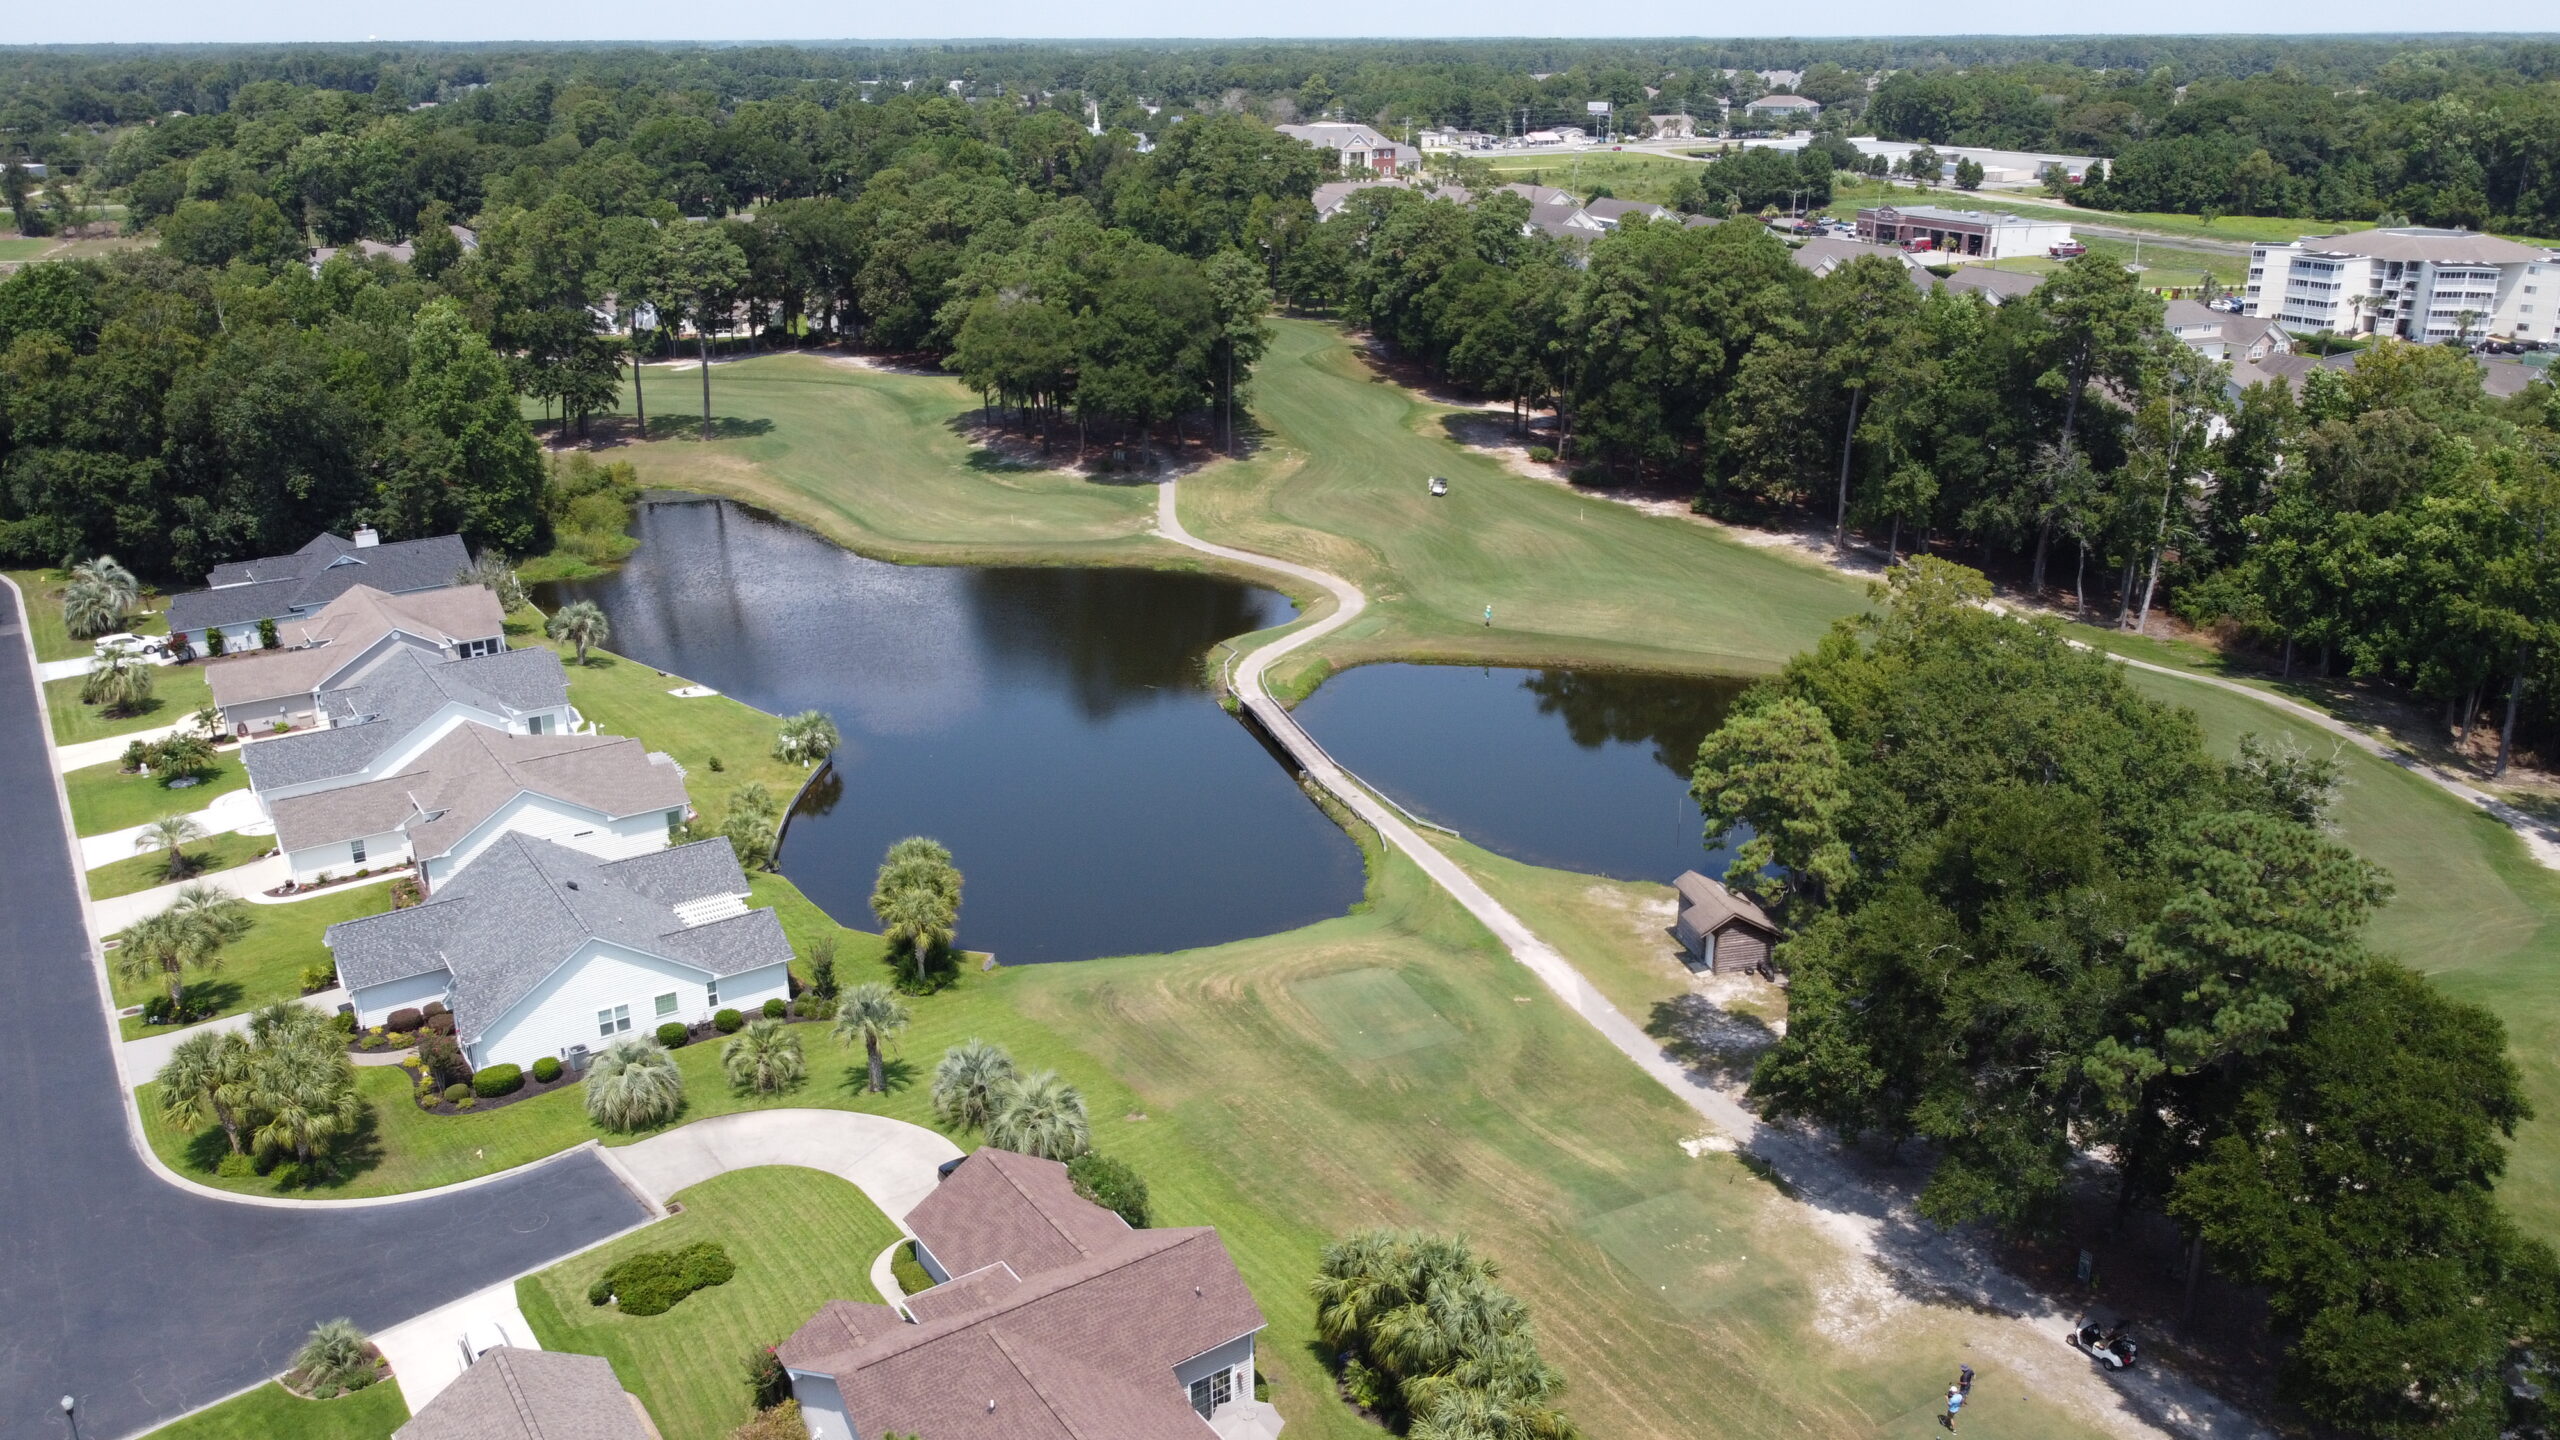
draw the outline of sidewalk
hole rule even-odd
[[[102,937],[121,931],[135,921],[166,908],[187,885],[205,885],[255,903],[266,902],[262,892],[280,885],[290,878],[290,866],[283,855],[272,855],[246,864],[179,883],[158,886],[144,891],[90,902],[93,932]]]
[[[91,765],[115,761],[135,742],[151,743],[169,737],[191,721],[183,721],[172,725],[130,732],[101,739],[53,747],[54,770],[65,774]]]
[[[137,1085],[156,1075],[180,1043],[199,1033],[217,1033],[245,1029],[249,1018],[246,1012],[222,1017],[193,1026],[119,1043],[124,1074]],[[325,1014],[335,1014],[339,1005],[350,1000],[346,989],[335,988],[301,997],[301,1003]],[[358,1064],[377,1061],[375,1055],[352,1056]],[[387,1057],[392,1064],[408,1052],[403,1052]]]

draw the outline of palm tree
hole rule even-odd
[[[367,1335],[348,1318],[336,1318],[315,1326],[293,1358],[292,1369],[300,1375],[306,1391],[324,1383],[339,1384],[373,1369],[377,1359]]]
[[[874,981],[853,987],[843,995],[834,1028],[835,1038],[848,1043],[858,1040],[866,1047],[869,1092],[885,1093],[885,1076],[881,1047],[884,1040],[891,1040],[906,1028],[911,1018],[907,1006],[887,985]]]
[[[167,877],[172,882],[183,879],[191,863],[184,849],[187,844],[207,838],[207,833],[200,824],[184,814],[170,814],[148,823],[136,837],[132,845],[136,853],[165,852],[167,857]]]
[[[342,1050],[319,1043],[310,1033],[296,1034],[289,1028],[272,1028],[262,1038],[253,1019],[250,1105],[263,1119],[251,1136],[260,1147],[290,1151],[297,1161],[310,1162],[329,1141],[356,1128],[365,1107],[356,1090],[352,1065]],[[307,1008],[280,1001],[281,1006],[310,1013]]]
[[[750,1021],[742,1031],[723,1045],[722,1059],[725,1072],[733,1085],[761,1094],[772,1093],[798,1083],[806,1071],[801,1039],[780,1019],[762,1018]]]
[[[1016,1068],[1004,1048],[975,1036],[949,1049],[936,1068],[931,1087],[931,1101],[936,1114],[948,1125],[983,1130],[992,1120],[998,1088],[1015,1077]]]
[[[1009,1079],[997,1087],[994,1111],[986,1127],[987,1143],[1024,1154],[1064,1162],[1089,1150],[1090,1123],[1081,1093],[1052,1069]]]
[[[922,981],[929,957],[939,955],[954,942],[963,881],[946,846],[921,836],[905,838],[888,849],[877,875],[871,905],[882,924],[891,954],[914,980]]]
[[[118,630],[139,599],[140,587],[133,574],[110,556],[102,555],[74,567],[63,597],[65,626],[74,638],[88,639]]]
[[[128,715],[136,713],[148,705],[154,694],[152,670],[127,648],[118,645],[99,657],[83,680],[80,695],[82,703],[100,706],[111,714]]]
[[[336,1032],[324,1014],[308,1005],[287,1000],[273,1002],[251,1013],[248,1023],[248,1032],[252,1045],[262,1052],[279,1052],[296,1048],[317,1047],[327,1051],[336,1049],[330,1038]]]
[[[182,887],[167,911],[202,929],[217,947],[238,940],[254,926],[255,920],[247,904],[239,898],[210,884],[199,883]],[[297,1010],[310,1015],[308,1007],[296,1006]]]
[[[1322,1253],[1318,1274],[1309,1291],[1316,1304],[1316,1326],[1319,1337],[1338,1349],[1361,1349],[1381,1316],[1405,1301],[1405,1281],[1411,1236],[1382,1228],[1357,1231],[1327,1246]]]
[[[511,613],[529,604],[529,595],[512,562],[503,552],[484,550],[475,557],[470,564],[456,573],[452,584],[459,586],[478,585],[491,590],[505,612]]]
[[[839,748],[840,736],[836,725],[826,713],[812,709],[783,720],[772,754],[775,759],[790,763],[800,763],[806,768],[830,756]]]
[[[189,969],[218,970],[221,964],[218,940],[173,907],[137,921],[122,932],[119,945],[112,958],[119,974],[136,981],[158,978],[164,981],[173,1007],[183,1003],[182,974]]]
[[[238,1031],[199,1032],[180,1042],[156,1077],[164,1114],[172,1123],[191,1131],[210,1120],[223,1128],[233,1154],[243,1154],[244,1108],[248,1100],[251,1051],[248,1039]]]
[[[630,1131],[661,1123],[674,1117],[682,1107],[684,1095],[683,1075],[667,1051],[648,1038],[627,1035],[609,1044],[590,1064],[585,1082],[587,1111],[591,1120],[611,1130]]]
[[[579,664],[587,664],[589,647],[606,644],[610,637],[610,625],[604,611],[592,601],[582,599],[568,602],[550,616],[546,624],[546,633],[552,640],[573,644]]]

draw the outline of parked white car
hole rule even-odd
[[[469,1326],[458,1339],[466,1368],[490,1350],[513,1344],[502,1325],[493,1320]]]

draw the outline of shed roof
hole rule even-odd
[[[1750,897],[1730,889],[1720,882],[1693,870],[1684,873],[1674,881],[1684,918],[1689,918],[1702,933],[1714,931],[1732,923],[1747,924],[1775,938],[1779,931],[1761,906]]]

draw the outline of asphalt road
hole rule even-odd
[[[580,1248],[646,1219],[641,1205],[591,1153],[579,1152],[514,1179],[440,1197],[380,1206],[300,1210],[214,1200],[168,1185],[132,1151],[50,767],[46,720],[27,660],[16,594],[0,586],[0,1440],[70,1436],[59,1397],[75,1396],[80,1440],[127,1437],[279,1372],[312,1323],[341,1315],[375,1331]]]

